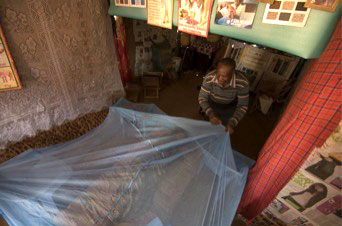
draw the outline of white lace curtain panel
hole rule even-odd
[[[99,110],[111,104],[113,99],[123,95],[123,89],[118,70],[113,40],[111,21],[107,12],[108,8],[107,0],[13,0],[0,0],[0,21],[21,80],[23,85],[23,90],[16,91],[0,92],[0,150],[10,141],[18,141],[27,136],[33,136],[39,130],[45,130],[86,113]]]

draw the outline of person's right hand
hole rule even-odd
[[[212,125],[218,125],[222,124],[222,122],[218,117],[214,116],[213,116],[209,118]]]

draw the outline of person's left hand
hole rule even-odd
[[[227,124],[225,128],[225,130],[227,133],[228,131],[230,135],[234,133],[234,131],[233,127],[228,124]]]

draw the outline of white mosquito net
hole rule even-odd
[[[249,167],[253,164],[251,160],[232,150],[229,137],[221,126],[213,127],[207,122],[167,116],[154,105],[134,104],[122,99],[114,106],[110,108],[108,116],[100,126],[83,136],[71,141],[45,148],[29,150],[0,165],[0,213],[10,225],[34,226],[43,225],[78,225],[82,226],[93,225],[143,226],[217,226],[230,225],[235,215],[245,184]]]

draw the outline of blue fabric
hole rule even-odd
[[[228,16],[223,16],[223,17],[217,20],[217,23],[221,25],[229,25],[227,24],[228,18]]]
[[[151,222],[146,225],[147,226],[163,226],[163,225],[159,218],[157,217],[155,218],[151,221]]]
[[[57,225],[119,225],[123,223],[131,225],[170,225],[174,226],[195,225],[209,225],[218,226],[231,224],[240,200],[247,177],[248,169],[253,163],[250,159],[232,150],[229,137],[222,126],[213,127],[207,122],[167,116],[154,105],[133,104],[123,99],[110,109],[108,116],[100,126],[75,140],[45,148],[29,150],[0,165],[0,212],[9,224],[18,226]]]

